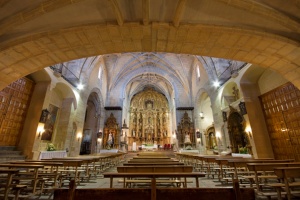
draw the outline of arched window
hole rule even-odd
[[[100,65],[98,73],[98,78],[100,81],[102,74],[102,66]]]
[[[200,78],[200,69],[198,64],[196,69],[197,71],[197,78],[201,79]]]

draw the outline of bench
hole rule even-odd
[[[173,163],[179,162],[178,160],[168,159],[131,159],[133,160],[129,160],[128,163],[138,163],[149,162],[156,163],[171,162],[175,162]]]
[[[176,162],[162,162],[164,163],[160,162],[153,163],[151,162],[142,162],[140,163],[123,163],[123,166],[149,166],[153,165],[151,166],[160,165],[184,165],[184,163]]]
[[[292,195],[298,194],[299,195],[300,193],[300,189],[299,191],[300,184],[299,179],[296,183],[296,181],[290,181],[292,180],[290,179],[295,180],[295,178],[300,178],[300,167],[277,167],[279,168],[275,168],[274,171],[278,178],[282,179],[284,183],[284,189],[287,195],[288,199],[289,200],[293,199],[292,198]],[[277,188],[278,199],[281,199],[281,193],[279,188]],[[298,189],[297,190],[293,190],[290,188],[297,188],[298,186]]]
[[[54,200],[78,200],[87,199],[108,200],[106,199],[115,200],[120,200],[118,199],[127,200],[137,199],[146,200],[200,200],[198,199],[209,200],[211,199],[216,200],[222,200],[226,199],[235,200],[255,200],[254,190],[250,188],[239,188],[238,182],[235,183],[233,188],[163,188],[147,189],[143,188],[133,189],[124,188],[88,189],[77,189],[73,186],[68,189],[58,189],[54,191]]]
[[[43,169],[44,167],[43,165],[39,165],[21,164],[11,164],[5,163],[7,164],[0,164],[0,168],[19,169],[18,177],[14,176],[12,181],[17,181],[19,185],[20,180],[21,181],[30,182],[31,188],[28,187],[28,189],[30,189],[33,195],[37,194],[42,192],[43,188],[43,179],[39,178],[39,169]],[[38,191],[37,187],[39,182],[42,182],[42,185],[39,191]],[[26,174],[24,174],[21,170],[21,169],[24,170],[26,169]]]
[[[118,172],[122,173],[126,172],[131,173],[150,172],[167,172],[165,173],[174,172],[191,172],[193,171],[193,167],[191,166],[169,166],[160,165],[156,166],[118,166],[117,169]]]
[[[300,167],[300,162],[289,162],[287,163],[249,163],[248,162],[247,167],[249,171],[254,171],[254,178],[253,176],[256,186],[258,196],[259,195],[270,197],[271,196],[281,196],[281,194],[279,194],[279,189],[285,185],[281,183],[274,183],[272,184],[267,181],[271,179],[275,180],[280,179],[275,174],[274,168],[279,167],[289,167],[293,166]],[[263,190],[263,186],[268,186],[268,187],[272,186],[272,187],[276,188],[277,192],[269,192],[271,191],[264,192]],[[262,183],[261,184],[260,179],[264,179],[265,181],[266,182]]]
[[[2,176],[3,174],[5,178],[5,182],[2,186],[1,184],[0,186],[4,188],[3,196],[4,200],[7,200],[8,199],[8,195],[12,186],[12,181],[13,175],[15,175],[19,173],[19,170],[17,169],[0,169],[0,173]]]
[[[38,177],[48,178],[52,180],[53,184],[51,184],[53,188],[54,187],[59,187],[60,185],[58,182],[59,179],[61,179],[59,172],[59,167],[63,166],[63,163],[51,162],[46,162],[36,161],[30,160],[32,161],[14,161],[9,163],[14,164],[18,164],[35,165],[42,165],[46,167],[50,167],[50,169],[43,168],[46,169],[42,171],[40,170],[38,175],[40,176]],[[51,181],[47,181],[48,183]],[[48,187],[47,189],[49,189]]]
[[[117,172],[120,173],[146,173],[157,172],[162,173],[181,172],[192,172],[194,167],[190,166],[169,166],[159,165],[157,166],[121,166],[117,167]],[[186,186],[187,181],[185,178],[184,180],[178,179],[159,179],[155,181],[158,183],[167,183],[176,184],[178,188],[181,184],[183,184],[185,188]],[[129,186],[132,183],[151,183],[151,179],[130,179],[132,178],[126,179],[124,177],[123,181],[126,186],[125,187]]]
[[[178,173],[174,172],[168,173],[148,172],[146,173],[104,173],[104,178],[110,178],[110,188],[114,187],[113,186],[113,178],[124,178],[122,179],[129,178],[149,178],[153,181],[151,181],[151,186],[152,188],[156,188],[156,179],[159,178],[184,178],[185,182],[184,183],[185,188],[187,185],[186,178],[190,177],[191,178],[195,178],[197,189],[199,186],[199,180],[198,182],[199,177],[204,177],[205,175],[204,173],[194,172],[184,172]],[[123,185],[124,189],[126,187],[125,180]]]

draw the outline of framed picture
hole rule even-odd
[[[243,115],[247,114],[247,112],[245,102],[240,102],[239,105],[240,111],[242,116]]]
[[[45,131],[43,133],[41,137],[41,140],[51,141],[53,132],[54,132],[54,127],[56,120],[59,108],[51,104],[50,104],[48,109],[48,113],[49,112],[45,121],[45,125],[44,127]]]
[[[39,122],[42,123],[46,123],[46,121],[48,117],[49,111],[47,109],[43,109],[41,114]]]
[[[222,111],[224,112],[222,112],[223,122],[226,122],[227,120],[227,112]]]

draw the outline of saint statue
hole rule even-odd
[[[113,137],[111,131],[108,136],[107,144],[111,147],[113,144]]]
[[[184,142],[186,144],[187,143],[191,143],[190,136],[186,131]]]
[[[124,141],[125,135],[124,137],[123,131],[122,131],[120,139],[120,142],[123,143]]]
[[[136,137],[136,133],[135,130],[132,130],[132,137]]]

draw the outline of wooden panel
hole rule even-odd
[[[300,92],[292,83],[288,83],[271,91],[261,96],[260,97],[261,102],[269,134],[273,149],[274,154],[276,159],[294,159],[300,162],[300,96]]]
[[[34,83],[30,80],[26,78],[22,78],[12,83],[1,91],[0,92],[0,146],[16,146],[19,141],[26,115],[33,89]]]

